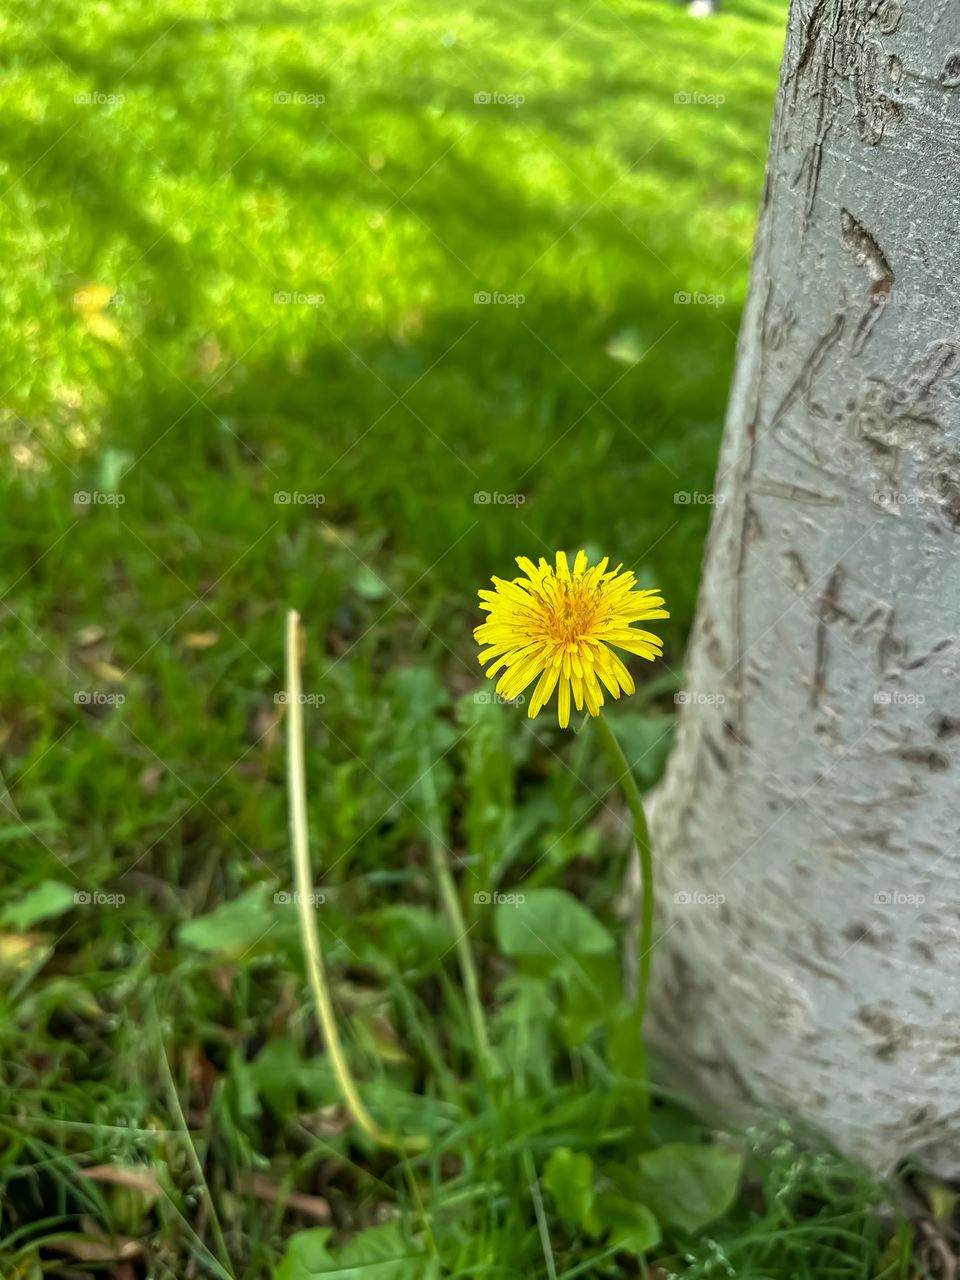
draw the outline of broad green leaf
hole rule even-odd
[[[495,926],[498,944],[503,954],[515,957],[552,957],[561,961],[568,955],[604,954],[613,949],[613,939],[601,923],[571,894],[557,888],[545,888],[526,891],[523,902],[516,904],[497,904]]]
[[[661,1222],[675,1226],[691,1234],[728,1212],[736,1196],[742,1168],[742,1155],[717,1145],[672,1143],[642,1154],[638,1161],[638,1177],[632,1181],[639,1199],[650,1206]]]
[[[403,972],[433,964],[453,947],[455,939],[451,928],[439,913],[414,904],[395,903],[378,909],[369,915],[368,920],[378,928],[382,936],[384,949],[391,954]]]
[[[54,834],[64,829],[64,824],[53,819],[47,818],[33,822],[29,825],[18,823],[0,825],[0,845],[12,842],[19,842],[32,835],[36,837],[42,834]]]
[[[246,952],[269,934],[281,921],[281,913],[267,902],[268,886],[261,884],[253,887],[236,899],[222,904],[209,914],[186,922],[179,929],[179,940],[200,950],[211,952]]]
[[[106,447],[101,453],[98,461],[97,472],[97,489],[107,493],[117,493],[124,472],[134,460],[135,455],[129,451],[112,447]]]
[[[554,976],[560,983],[563,991],[561,1027],[564,1043],[569,1047],[577,1047],[583,1044],[595,1030],[620,1014],[623,1002],[617,996],[621,986],[620,966],[614,954],[575,958],[556,969]]]
[[[287,1118],[299,1111],[312,1110],[340,1101],[340,1095],[328,1054],[306,1059],[296,1041],[288,1037],[278,1037],[269,1041],[249,1066],[251,1079],[259,1095],[278,1116]],[[438,1133],[463,1120],[460,1110],[452,1103],[421,1092],[411,1092],[391,1082],[388,1077],[378,1074],[362,1083],[364,1100],[377,1118],[389,1129],[398,1133]]]
[[[235,1047],[231,1052],[227,1083],[227,1087],[237,1116],[244,1119],[255,1119],[261,1111],[256,1081],[251,1064],[247,1062],[241,1050]]]
[[[449,702],[449,693],[433,665],[416,665],[396,667],[390,674],[387,681],[391,699],[408,718],[407,723],[431,723],[431,728],[440,728],[435,722],[435,713]],[[416,738],[400,741],[416,757]]]
[[[543,1177],[543,1184],[552,1196],[559,1216],[565,1221],[577,1225],[583,1224],[590,1210],[593,1198],[593,1162],[588,1154],[574,1152],[569,1148],[561,1147],[552,1152],[547,1162]]]
[[[320,1276],[331,1276],[343,1280],[433,1280],[438,1274],[435,1262],[419,1247],[406,1240],[398,1223],[392,1223],[366,1230],[342,1247],[332,1250],[328,1248],[329,1229],[317,1229],[300,1232],[291,1238],[285,1256],[275,1274],[275,1280],[312,1280]]]
[[[950,1221],[956,1208],[958,1200],[958,1193],[944,1183],[933,1177],[923,1176],[918,1178],[918,1182],[929,1202],[932,1215],[937,1221],[946,1223]]]
[[[249,1066],[250,1077],[258,1093],[279,1116],[288,1117],[295,1114],[299,1107],[313,1109],[330,1103],[339,1096],[326,1056],[312,1062],[304,1059],[296,1042],[288,1037],[270,1039]]]
[[[332,1260],[327,1244],[331,1232],[331,1228],[316,1228],[297,1232],[289,1239],[286,1251],[275,1273],[275,1280],[308,1280],[313,1276],[329,1273],[329,1265]]]
[[[44,880],[28,892],[16,902],[8,906],[0,917],[0,925],[21,930],[30,929],[40,921],[60,916],[75,905],[74,890],[65,884],[55,880]]]
[[[661,777],[672,743],[676,716],[646,714],[634,711],[626,711],[617,716],[617,735],[636,781],[645,788],[652,785]]]
[[[596,1197],[590,1217],[590,1228],[592,1233],[598,1235],[609,1232],[608,1243],[640,1258],[661,1241],[661,1231],[657,1219],[647,1206],[613,1193],[601,1193]]]
[[[553,1089],[553,1048],[550,1026],[557,1013],[549,981],[542,977],[518,973],[500,983],[497,990],[500,1006],[492,1017],[491,1039],[495,1049],[498,1071],[505,1076],[524,1079],[535,1085],[542,1093]]]
[[[649,339],[635,327],[628,327],[610,336],[605,347],[606,353],[610,358],[624,365],[632,366],[640,362],[650,346]]]
[[[387,584],[372,569],[365,565],[359,565],[353,575],[352,582],[353,587],[357,594],[367,600],[378,601],[386,597],[390,590]]]

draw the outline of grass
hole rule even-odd
[[[672,697],[695,594],[709,505],[675,495],[709,493],[745,284],[785,14],[774,0],[738,0],[709,23],[653,0],[539,6],[273,1],[251,10],[213,0],[30,5],[13,0],[0,10],[5,128],[0,196],[5,373],[0,696],[4,769],[0,1147],[2,1274],[292,1279],[366,1261],[369,1276],[623,1276],[645,1267],[611,1228],[591,1230],[562,1207],[588,1191],[636,1202],[636,1162],[664,1142],[722,1149],[679,1101],[662,1096],[645,1130],[631,1044],[620,1044],[617,896],[629,832],[595,744],[481,699],[471,637],[476,587],[514,557],[563,546],[605,550],[666,591],[673,610],[666,666],[614,723],[642,786],[655,782],[669,746]],[[659,1275],[774,1277],[904,1275],[905,1239],[888,1245],[871,1211],[881,1192],[834,1156],[809,1154],[775,1124],[728,1140],[747,1162],[739,1193],[702,1234],[666,1222]],[[368,1106],[390,1130],[435,1138],[430,1157],[397,1161],[348,1127],[309,1006],[290,877],[283,761],[283,617],[295,606],[306,621],[307,760],[320,931],[347,1048]],[[451,935],[431,876],[430,841],[452,858],[480,971],[492,1067],[481,1075]],[[573,915],[566,944],[550,955],[517,940],[518,907],[494,892]],[[681,93],[725,96],[722,106],[674,102]],[[676,305],[676,293],[723,296],[723,303]]]

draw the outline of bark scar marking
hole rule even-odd
[[[841,211],[841,237],[844,248],[853,255],[857,266],[866,268],[871,282],[867,294],[865,310],[856,327],[852,352],[856,355],[861,352],[885,305],[891,297],[895,278],[892,268],[876,240],[866,228],[847,209]]]
[[[811,691],[811,706],[818,706],[825,688],[828,657],[828,626],[839,619],[848,616],[839,606],[839,594],[845,578],[844,566],[837,564],[832,572],[824,590],[820,595],[816,604],[817,627],[816,636],[816,649],[813,684]]]

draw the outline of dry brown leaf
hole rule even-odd
[[[230,995],[236,973],[236,969],[230,966],[222,965],[215,967],[209,971],[209,975],[218,991],[226,998]]]
[[[210,648],[218,642],[219,638],[219,632],[212,629],[210,630],[187,633],[184,637],[184,642],[188,648],[196,649],[200,650]]]
[[[300,1116],[301,1121],[308,1130],[319,1136],[338,1136],[351,1128],[353,1120],[348,1109],[340,1104],[332,1104],[312,1113],[306,1113]]]
[[[125,673],[119,668],[108,662],[100,660],[94,660],[83,664],[89,672],[98,679],[113,683],[125,683]]]
[[[81,1176],[91,1180],[121,1186],[138,1191],[150,1199],[156,1199],[162,1195],[162,1189],[156,1174],[153,1170],[146,1167],[128,1167],[108,1165],[99,1165],[81,1169]]]
[[[155,794],[158,789],[165,770],[162,765],[150,765],[143,770],[139,776],[138,783],[141,790],[144,794],[151,795]]]
[[[370,1028],[376,1051],[379,1058],[385,1063],[402,1064],[411,1062],[412,1058],[401,1043],[395,1030],[387,1018],[379,1017],[372,1020]]]
[[[84,648],[89,647],[100,642],[105,636],[105,630],[101,627],[96,625],[92,625],[83,628],[78,631],[74,638],[74,643],[79,647]]]
[[[206,337],[198,346],[195,355],[196,365],[200,372],[207,374],[214,372],[222,361],[223,355],[220,345],[214,337]]]
[[[189,1073],[192,1093],[196,1095],[201,1107],[205,1110],[210,1104],[219,1076],[216,1068],[200,1047],[196,1047],[193,1051],[188,1051],[189,1057]]]
[[[37,959],[42,952],[49,949],[50,935],[41,933],[0,933],[0,968],[17,969],[26,968]]]
[[[329,1222],[332,1216],[329,1203],[321,1197],[294,1191],[285,1192],[280,1184],[260,1173],[255,1173],[241,1178],[240,1184],[241,1191],[272,1203],[282,1201],[286,1209],[298,1212],[319,1222]]]
[[[97,1238],[90,1233],[87,1238],[53,1238],[45,1242],[46,1247],[69,1256],[79,1261],[92,1263],[118,1261],[143,1257],[145,1252],[141,1243],[131,1237]]]

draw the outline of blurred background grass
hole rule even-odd
[[[709,492],[742,301],[784,20],[780,3],[744,3],[700,24],[670,4],[616,3],[544,9],[333,6],[276,6],[256,15],[222,5],[142,7],[113,0],[92,10],[64,4],[4,8],[3,288],[8,374],[2,428],[11,463],[4,476],[4,729],[7,766],[23,809],[90,844],[106,873],[155,842],[220,847],[227,813],[237,836],[260,852],[284,850],[280,796],[252,796],[246,774],[263,763],[262,724],[279,681],[282,608],[298,605],[314,637],[313,680],[324,684],[329,722],[349,728],[337,681],[375,708],[383,671],[426,659],[452,689],[477,683],[472,640],[476,588],[516,556],[584,545],[622,560],[668,592],[674,615],[669,660],[676,667],[693,604],[709,507],[675,502],[677,492]],[[127,696],[122,716],[101,718],[73,705],[77,691],[113,688]],[[722,107],[675,104],[676,93],[724,94]],[[675,293],[723,294],[723,305],[675,305]],[[475,303],[476,293],[523,294],[523,305]],[[524,95],[522,106],[475,103],[477,93]],[[148,796],[138,780],[160,757],[166,765]],[[189,804],[189,827],[164,832]],[[322,106],[276,99],[322,95]]]
[[[429,1171],[443,1274],[539,1275],[545,1260],[517,1155],[524,1134],[539,1165],[558,1140],[607,1152],[630,1132],[630,1093],[588,1048],[599,1008],[618,1006],[616,964],[591,968],[588,1000],[567,969],[507,960],[473,889],[564,886],[611,928],[627,828],[600,798],[607,785],[590,745],[476,699],[475,590],[492,574],[560,547],[610,554],[665,591],[673,611],[665,666],[616,724],[644,785],[654,782],[669,746],[672,704],[710,507],[676,495],[709,494],[743,298],[785,18],[781,0],[738,0],[704,23],[660,0],[610,0],[552,6],[280,2],[246,10],[219,0],[30,5],[16,0],[0,12],[4,68],[0,217],[5,365],[0,704],[6,802],[0,1010],[5,1263],[23,1277],[70,1266],[131,1280],[143,1260],[84,1261],[76,1233],[113,1231],[148,1241],[153,1276],[215,1273],[211,1204],[193,1186],[173,1095],[179,1093],[239,1276],[270,1275],[291,1227],[329,1220],[343,1239],[421,1193],[370,1151],[357,1163],[306,1007],[294,913],[271,896],[290,885],[282,754],[282,618],[295,605],[307,623],[308,762],[325,942],[353,1052],[375,1105],[397,1125],[458,1133],[459,1165]],[[475,1081],[449,936],[426,871],[425,828],[442,832],[458,863],[508,1091],[492,1100]],[[755,1226],[748,1248],[742,1220],[728,1231],[768,1275],[827,1274]],[[569,1240],[561,1274],[617,1274],[614,1247]],[[782,1153],[766,1170],[783,1205],[811,1187]],[[153,1167],[162,1188],[120,1186],[89,1168]],[[870,1231],[850,1252],[844,1275],[873,1275]],[[825,1196],[858,1223],[863,1191]],[[692,1245],[690,1274],[713,1274],[710,1249]],[[286,1203],[297,1187],[328,1211]]]

